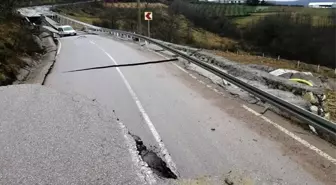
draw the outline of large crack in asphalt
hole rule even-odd
[[[144,162],[146,162],[148,165],[153,171],[156,174],[160,177],[173,179],[177,179],[177,175],[173,173],[171,169],[167,166],[166,162],[159,157],[156,152],[153,151],[147,148],[144,144],[140,137],[129,132],[129,135],[131,135],[135,141],[137,150],[138,150],[139,154]]]
[[[175,58],[171,58],[173,59],[162,60],[152,61],[136,63],[123,64],[115,65],[102,66],[89,68],[80,69],[67,71],[66,71],[62,73],[75,72],[91,70],[102,69],[108,68],[125,67],[133,66],[144,65],[153,64],[169,62],[176,61],[179,59]]]

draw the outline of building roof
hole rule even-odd
[[[311,6],[314,5],[331,5],[336,4],[335,2],[311,2],[307,5]]]

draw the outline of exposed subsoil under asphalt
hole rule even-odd
[[[146,162],[148,165],[153,171],[156,174],[160,177],[173,179],[177,179],[177,175],[172,172],[171,169],[168,168],[166,162],[161,159],[156,152],[152,150],[147,148],[139,136],[129,133],[132,136],[136,143],[136,147],[140,155],[144,162]]]

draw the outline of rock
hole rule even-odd
[[[38,52],[43,51],[44,47],[43,49],[43,45],[42,42],[40,38],[34,35],[32,35],[33,43],[34,41],[34,46],[31,48],[29,48],[33,51],[37,51]]]
[[[42,32],[39,36],[41,38],[47,37],[52,35],[51,34],[46,32]]]
[[[317,104],[318,102],[317,98],[316,98],[312,92],[308,92],[303,96],[303,100],[304,99],[312,104]]]
[[[309,125],[310,130],[315,134],[318,134],[315,128],[316,127],[312,127],[314,126]]]
[[[324,116],[325,113],[322,107],[319,107],[318,110],[318,115],[323,116]]]
[[[278,89],[281,90],[285,90],[284,86],[280,85],[278,85]]]
[[[225,178],[225,183],[228,185],[234,185],[234,183],[231,179],[227,178]]]
[[[324,83],[324,85],[323,83],[324,87],[330,89],[330,90],[334,90],[335,92],[336,88],[336,81],[331,79],[327,79]]]
[[[266,72],[270,72],[275,70],[275,68],[273,67],[265,66],[265,65],[251,64],[246,65],[252,68],[261,70]]]
[[[318,107],[314,105],[309,108],[311,112],[315,113],[313,114],[318,114]]]
[[[229,82],[223,79],[223,85],[225,86],[229,86],[231,84]]]
[[[323,87],[323,83],[322,83],[321,79],[320,79],[317,77],[315,77],[311,75],[298,72],[299,73],[294,73],[291,78],[295,78],[302,79],[306,80],[314,84],[312,85],[315,87]]]
[[[285,73],[279,76],[285,78],[287,79],[290,79],[292,77],[293,73]]]
[[[37,64],[36,63],[31,57],[27,57],[25,56],[23,57],[22,57],[17,58],[27,65],[31,67]]]
[[[324,118],[328,120],[330,120],[330,113],[328,112],[329,113],[325,113]]]
[[[26,69],[21,68],[23,69],[20,69],[20,70],[17,76],[16,75],[17,80],[21,81],[25,79],[28,75],[29,75],[30,71]]]
[[[329,112],[329,109],[325,101],[324,103],[323,101],[322,105],[322,109],[323,107],[324,112]]]

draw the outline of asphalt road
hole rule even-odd
[[[92,35],[77,37],[61,38],[61,49],[54,66],[44,85],[63,91],[73,91],[84,95],[99,102],[115,112],[117,117],[125,124],[132,133],[141,137],[147,146],[152,146],[154,150],[167,149],[172,159],[170,166],[175,165],[181,179],[202,177],[206,175],[215,176],[221,176],[231,173],[237,174],[244,182],[254,182],[258,184],[334,184],[333,177],[321,169],[321,166],[314,164],[314,161],[319,161],[321,157],[270,127],[262,120],[242,108],[241,103],[227,95],[223,97],[191,77],[171,63],[105,69],[68,73],[64,71],[107,65],[133,63],[164,59],[164,58],[133,43]],[[163,142],[158,145],[158,136]],[[334,167],[329,169],[333,174]],[[166,154],[165,159],[170,159]]]
[[[15,86],[0,87],[0,183],[4,185],[31,184],[109,184],[131,184],[136,185],[145,184],[144,178],[138,175],[142,174],[136,155],[131,156],[132,147],[135,155],[135,142],[127,138],[127,132],[122,125],[118,124],[111,110],[106,109],[98,103],[77,94],[67,93],[61,93],[55,90],[39,85],[17,85]]]

